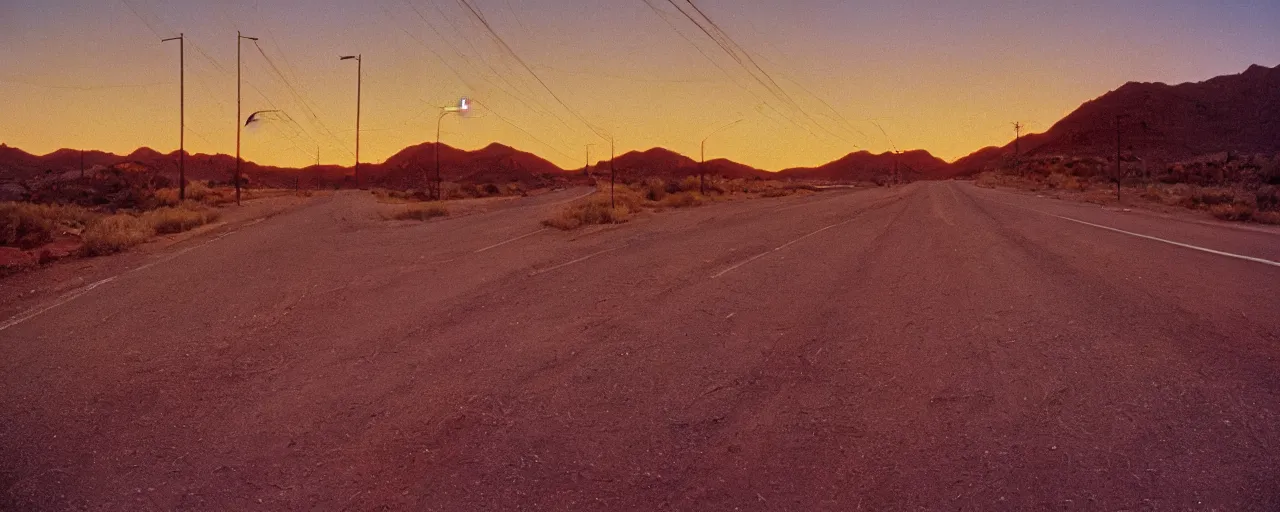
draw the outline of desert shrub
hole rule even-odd
[[[725,194],[727,191],[725,184],[720,180],[707,177],[705,188],[706,193]]]
[[[790,188],[782,187],[775,187],[773,188],[768,188],[761,192],[761,197],[769,198],[773,198],[787,196],[794,194],[795,190]]]
[[[1280,225],[1280,211],[1255,211],[1252,216],[1252,220],[1256,222],[1268,224]]]
[[[449,215],[449,211],[446,206],[438,202],[431,202],[427,203],[415,204],[406,208],[400,209],[393,212],[389,215],[383,217],[389,220],[414,220],[423,221],[439,217],[443,217]]]
[[[680,180],[678,187],[679,191],[693,191],[701,189],[701,180],[699,176],[695,175],[687,176]]]
[[[1218,204],[1211,207],[1209,212],[1215,217],[1223,220],[1240,221],[1247,221],[1252,219],[1256,210],[1254,206],[1244,203],[1232,203],[1228,204]]]
[[[664,181],[658,178],[647,178],[642,185],[642,191],[646,200],[651,201],[662,201],[668,194],[667,186]]]
[[[143,213],[140,217],[142,221],[150,225],[156,233],[163,234],[180,233],[217,220],[219,213],[196,203],[192,201],[187,201],[176,207],[163,207]]]
[[[1259,211],[1280,211],[1280,186],[1271,185],[1267,185],[1261,187],[1254,192],[1256,205]]]
[[[144,242],[156,234],[153,226],[137,216],[126,214],[117,214],[104,217],[90,224],[82,234],[83,250],[85,255],[92,256],[105,255],[115,253]]]
[[[187,183],[186,192],[186,199],[191,201],[202,202],[210,196],[215,195],[215,191],[202,181],[191,181]]]
[[[994,188],[1000,183],[994,172],[986,171],[979,174],[978,175],[975,180],[975,185],[986,188]]]
[[[74,205],[54,205],[10,202],[0,203],[0,246],[13,246],[25,249],[30,249],[51,241],[62,230],[82,230],[100,215],[87,209]]]
[[[168,207],[175,206],[180,203],[179,196],[179,190],[174,188],[163,188],[155,191],[154,194],[155,199],[158,206],[166,206]]]
[[[661,202],[662,206],[674,208],[692,207],[702,205],[704,201],[703,197],[695,192],[681,192],[666,196]]]
[[[616,207],[611,207],[609,194],[606,190],[582,200],[577,201],[565,207],[549,218],[542,221],[544,225],[564,230],[572,230],[584,225],[610,224],[626,222],[630,217],[632,213],[640,210],[637,194],[633,192],[626,194],[617,194]],[[616,190],[630,190],[624,187]]]
[[[478,197],[485,197],[501,195],[502,191],[496,184],[490,183],[480,184],[475,185],[476,191]]]
[[[732,179],[723,183],[722,190],[729,194],[740,193],[744,193],[748,191],[748,182],[743,179]]]
[[[467,187],[465,189],[461,184],[450,182],[443,182],[440,186],[440,195],[441,199],[447,200],[464,199],[474,197],[473,193],[475,189]],[[401,197],[409,198],[408,194],[401,193]]]
[[[505,189],[505,193],[509,195],[517,195],[522,196],[527,195],[525,188],[523,184],[519,182],[511,182],[506,185]]]
[[[1235,200],[1235,194],[1231,190],[1207,188],[1203,188],[1194,192],[1191,196],[1192,204],[1209,206],[1226,205],[1233,203]]]

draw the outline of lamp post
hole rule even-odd
[[[353,59],[357,61],[357,110],[355,140],[355,165],[354,169],[356,185],[356,189],[360,188],[360,175],[359,171],[360,161],[359,157],[361,97],[362,73],[362,55],[357,55],[353,56],[341,56],[339,60],[349,60]]]
[[[433,195],[435,196],[435,200],[440,200],[441,185],[440,162],[439,156],[442,120],[447,115],[453,113],[463,113],[469,110],[470,106],[466,98],[462,98],[457,106],[442,107],[437,122],[437,133],[436,142],[434,147],[435,165],[435,183]]]
[[[240,31],[237,31],[237,122],[235,175],[234,178],[235,184],[236,202],[239,206],[241,195],[241,158],[240,154],[241,146],[241,133],[242,129],[241,112],[242,97],[241,92],[241,40],[247,40],[258,41],[258,38],[243,36]]]
[[[611,211],[616,208],[614,190],[616,179],[616,169],[614,163],[616,156],[614,137],[610,136],[610,147],[611,151],[610,168],[611,174],[610,189]]]
[[[701,160],[699,166],[700,192],[702,195],[706,195],[705,188],[705,146],[708,139],[712,136],[737,124],[742,122],[745,119],[739,119],[720,128],[714,131],[702,140],[701,145]]]
[[[179,201],[185,200],[185,90],[185,35],[180,33],[179,37],[162,39],[161,43],[175,40],[179,41],[180,51],[180,134],[179,179]],[[82,159],[82,176],[83,174],[83,157]]]

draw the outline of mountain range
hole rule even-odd
[[[1159,165],[1208,154],[1230,151],[1252,153],[1280,152],[1280,67],[1252,66],[1239,74],[1222,76],[1201,82],[1173,85],[1131,82],[1085,103],[1043,133],[1027,135],[1005,145],[984,148],[948,164],[924,150],[874,154],[862,150],[818,167],[766,171],[725,159],[706,161],[705,172],[730,178],[773,178],[832,181],[873,181],[896,173],[906,180],[941,179],[975,173],[998,164],[1016,150],[1028,157],[1051,155],[1096,156],[1115,155],[1117,127],[1122,151]],[[464,183],[495,183],[515,181],[543,185],[581,178],[584,169],[567,170],[533,154],[495,143],[470,152],[441,144],[438,150],[442,179]],[[0,143],[0,182],[23,180],[43,173],[71,171],[86,168],[132,162],[176,177],[178,152],[162,153],[143,147],[127,155],[64,149],[36,156]],[[359,165],[362,184],[406,188],[420,186],[435,170],[436,144],[426,143],[408,147],[381,163]],[[622,180],[650,177],[676,178],[698,174],[701,165],[687,156],[662,148],[624,153],[611,162]],[[354,183],[354,168],[334,165],[311,166],[299,169],[267,166],[245,161],[241,171],[253,182],[273,186],[325,186]],[[229,181],[235,161],[230,155],[188,154],[186,164],[188,179]],[[593,175],[607,174],[611,163],[605,159],[588,169]]]

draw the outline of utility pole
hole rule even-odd
[[[80,178],[83,179],[85,174],[85,150],[82,149],[80,152]]]
[[[1115,175],[1116,193],[1117,201],[1120,201],[1121,197],[1121,184],[1120,182],[1122,177],[1121,170],[1121,132],[1120,123],[1122,115],[1117,114],[1115,119],[1116,137],[1116,168]]]
[[[590,174],[589,170],[590,160],[590,148],[596,144],[585,144],[586,152],[586,158],[584,168],[584,176],[589,176]]]
[[[1014,162],[1015,172],[1018,168],[1018,164],[1020,156],[1020,132],[1024,125],[1019,122],[1014,122],[1013,125],[1015,129],[1015,149]]]
[[[900,180],[900,175],[899,166],[900,156],[901,152],[895,150],[894,154],[893,183],[895,185],[899,184]]]
[[[240,31],[237,31],[237,122],[235,176],[234,174],[236,202],[240,206],[241,194],[241,135],[242,127],[241,114],[242,97],[241,90],[241,41],[246,39],[258,42],[258,38],[243,36]]]
[[[355,175],[356,187],[360,189],[360,161],[359,157],[361,97],[362,77],[362,55],[358,55],[352,56],[342,56],[339,60],[349,60],[353,59],[357,61],[357,108],[355,141],[356,145],[355,152]]]
[[[178,40],[180,48],[180,138],[179,161],[179,201],[185,200],[185,37],[182,32],[178,37],[174,38],[162,39],[161,43],[176,40]]]
[[[614,163],[614,159],[616,158],[615,143],[613,137],[610,138],[611,156],[610,164],[611,176],[610,189],[611,211],[616,208],[614,190],[616,179],[616,169]]]
[[[705,148],[706,138],[701,143],[699,168],[700,194],[705,196]]]
[[[700,188],[700,192],[703,196],[706,194],[705,183],[705,148],[707,140],[712,136],[735,125],[744,121],[744,119],[740,119],[721,127],[710,133],[701,142],[701,154],[699,168]]]

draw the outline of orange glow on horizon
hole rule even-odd
[[[1265,23],[1235,24],[1236,35],[1204,31],[1197,43],[1177,30],[1179,19],[1154,19],[1120,8],[1105,12],[1117,19],[1103,24],[1062,24],[1064,15],[1101,20],[1098,10],[1057,6],[1021,11],[995,5],[959,7],[921,5],[897,10],[810,1],[767,6],[721,1],[701,5],[766,74],[739,63],[692,25],[675,16],[665,21],[640,2],[622,7],[549,0],[563,9],[511,11],[500,3],[484,4],[486,18],[516,56],[453,7],[386,7],[368,12],[337,4],[300,10],[281,0],[258,7],[139,5],[137,14],[118,4],[59,10],[57,1],[0,13],[5,71],[0,80],[5,123],[0,123],[0,142],[40,155],[68,146],[126,154],[144,145],[166,153],[178,148],[178,48],[156,38],[186,33],[186,147],[189,153],[235,153],[235,29],[261,39],[243,46],[244,113],[279,108],[298,125],[266,125],[244,135],[243,158],[263,164],[299,167],[314,164],[318,149],[322,163],[352,165],[354,156],[356,69],[337,62],[336,56],[363,54],[361,155],[364,162],[380,162],[407,146],[435,140],[435,110],[467,96],[478,106],[473,116],[443,118],[442,143],[473,150],[496,142],[537,154],[566,169],[582,167],[590,143],[592,164],[608,158],[604,133],[617,140],[618,154],[660,146],[696,158],[704,137],[736,118],[744,121],[706,141],[707,159],[726,158],[767,170],[822,164],[859,150],[887,152],[892,144],[868,121],[877,118],[899,149],[924,149],[948,161],[1012,139],[1011,121],[1030,122],[1032,131],[1045,131],[1067,111],[1130,80],[1178,82],[1237,72],[1280,49],[1277,38],[1260,35]],[[1112,25],[1123,24],[1132,31],[1119,36]]]

